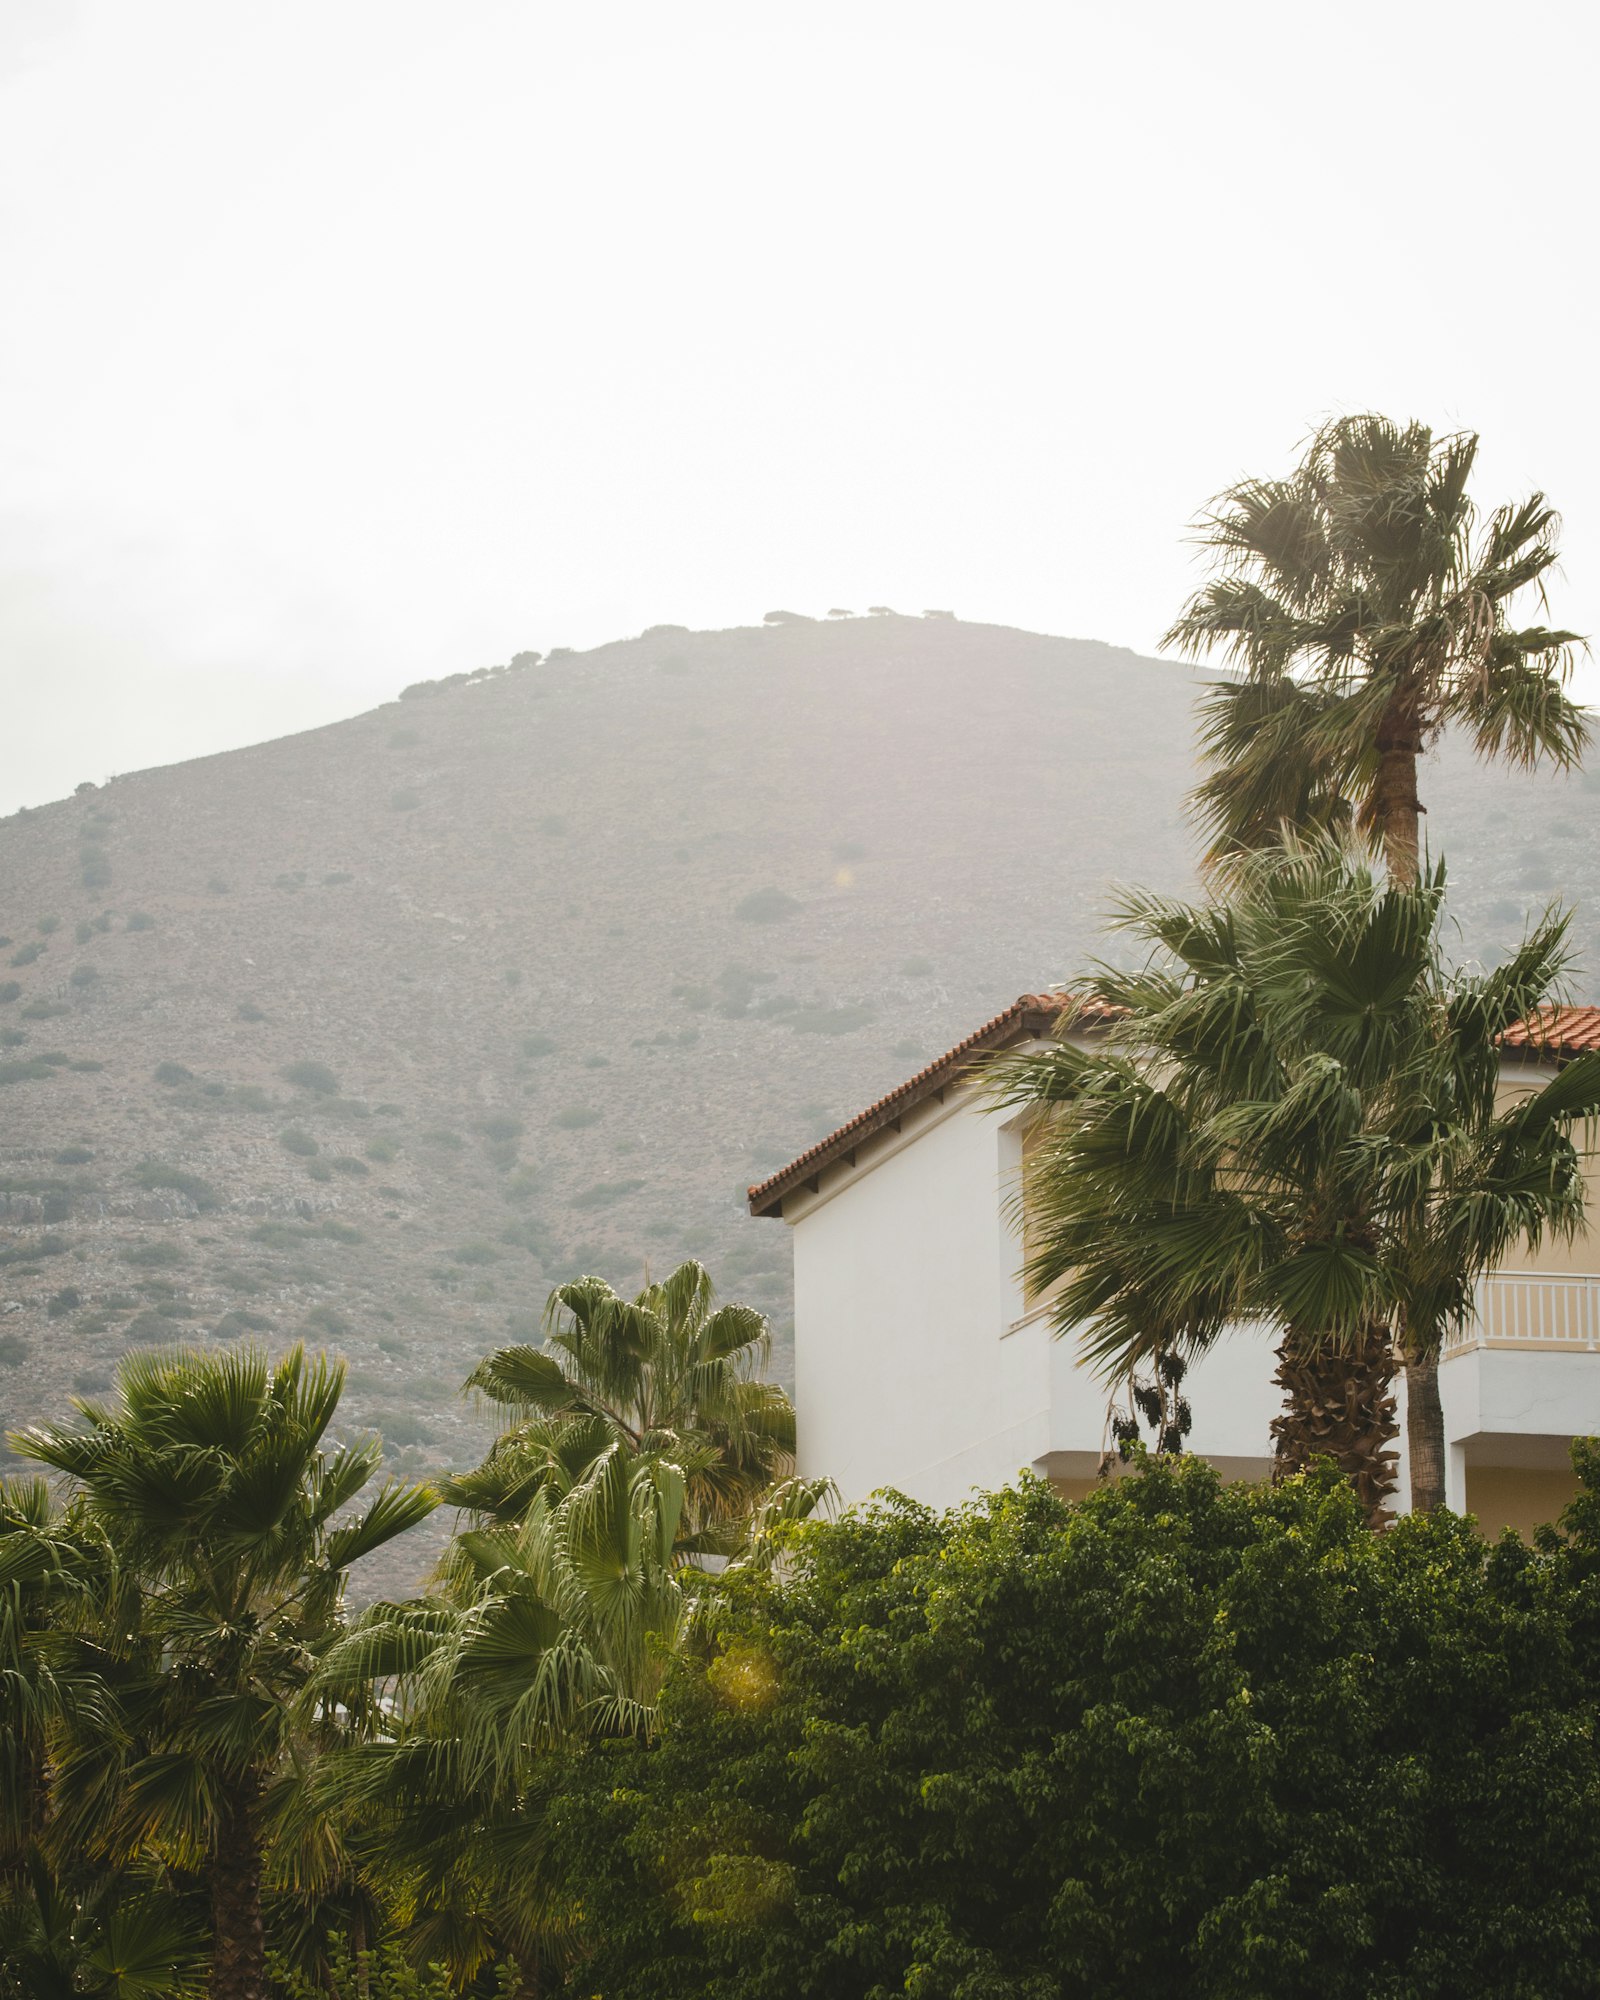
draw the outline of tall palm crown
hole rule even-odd
[[[1429,428],[1368,414],[1341,418],[1320,429],[1288,478],[1247,480],[1223,493],[1201,524],[1200,541],[1216,558],[1218,574],[1185,608],[1163,643],[1197,655],[1219,654],[1243,673],[1205,696],[1204,747],[1216,768],[1195,795],[1219,856],[1275,839],[1283,822],[1305,829],[1354,821],[1377,836],[1393,873],[1414,880],[1419,866],[1417,759],[1447,722],[1464,725],[1480,753],[1524,764],[1575,762],[1587,740],[1583,713],[1564,692],[1578,635],[1542,624],[1514,625],[1511,604],[1526,590],[1543,609],[1545,577],[1557,559],[1558,518],[1540,493],[1482,519],[1467,491],[1479,444],[1470,432],[1437,438]]]
[[[343,1368],[296,1348],[273,1365],[262,1353],[139,1352],[123,1357],[110,1405],[77,1404],[80,1422],[21,1433],[16,1448],[76,1481],[81,1514],[101,1533],[127,1586],[122,1613],[99,1634],[103,1673],[116,1713],[65,1733],[57,1791],[57,1812],[83,1849],[116,1861],[147,1853],[210,1876],[215,1931],[212,1991],[218,2000],[254,2000],[266,1991],[259,1900],[267,1789],[293,1746],[293,1699],[338,1629],[347,1566],[422,1520],[438,1501],[427,1489],[386,1484],[359,1512],[349,1512],[382,1461],[377,1440],[323,1449],[343,1385]]]
[[[998,1063],[991,1084],[1001,1101],[1038,1107],[1050,1126],[1024,1186],[1036,1245],[1028,1274],[1037,1288],[1059,1287],[1052,1310],[1056,1331],[1080,1333],[1088,1357],[1116,1379],[1170,1351],[1201,1352],[1239,1320],[1267,1320],[1281,1331],[1280,1374],[1291,1404],[1278,1429],[1280,1463],[1293,1468],[1324,1448],[1340,1459],[1376,1515],[1392,1483],[1391,1335],[1436,1359],[1444,1335],[1470,1311],[1474,1280],[1518,1239],[1572,1231],[1582,1219],[1584,1188],[1574,1127],[1600,1110],[1600,1058],[1581,1058],[1530,1098],[1497,1110],[1498,1041],[1505,1028],[1545,1001],[1563,966],[1564,918],[1547,919],[1509,962],[1482,978],[1451,973],[1439,953],[1444,867],[1405,886],[1325,838],[1243,858],[1222,895],[1195,906],[1144,895],[1127,901],[1120,922],[1152,955],[1138,972],[1101,971],[1083,997],[1122,1011],[1107,1039],[1087,1048],[1062,1040]]]
[[[715,1551],[725,1531],[734,1533],[764,1490],[794,1469],[794,1409],[781,1387],[758,1379],[771,1347],[767,1322],[755,1309],[738,1303],[717,1305],[709,1273],[691,1259],[628,1301],[598,1277],[585,1277],[555,1289],[546,1306],[547,1346],[508,1346],[485,1359],[467,1385],[522,1420],[498,1440],[483,1466],[448,1483],[445,1497],[503,1523],[518,1519],[541,1489],[563,1494],[615,1442],[635,1454],[667,1456],[686,1481],[677,1527],[679,1552]]]

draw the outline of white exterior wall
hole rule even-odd
[[[1046,1310],[1024,1316],[1018,1239],[1007,1214],[1021,1154],[1015,1127],[963,1094],[912,1113],[903,1134],[880,1139],[868,1160],[828,1171],[817,1194],[786,1200],[785,1216],[793,1225],[796,1332],[796,1400],[801,1471],[832,1476],[847,1502],[889,1486],[940,1507],[1005,1483],[1027,1468],[1065,1478],[1092,1478],[1105,1445],[1106,1391],[1078,1362],[1070,1341],[1051,1339]],[[1185,1387],[1196,1416],[1191,1443],[1238,1477],[1266,1471],[1275,1409],[1269,1340],[1243,1331],[1195,1366]]]
[[[908,1111],[903,1131],[865,1141],[860,1159],[825,1167],[816,1191],[784,1199],[794,1250],[797,1412],[801,1471],[832,1476],[847,1504],[889,1487],[941,1508],[1011,1481],[1025,1467],[1066,1481],[1092,1478],[1105,1446],[1106,1389],[1079,1363],[1072,1340],[1051,1338],[1047,1308],[1025,1314],[1019,1272],[1022,1250],[1009,1215],[1022,1151],[1014,1119],[980,1108],[970,1090]],[[1471,1466],[1559,1472],[1574,1435],[1600,1434],[1600,1351],[1561,1351],[1489,1340],[1451,1352],[1439,1370],[1448,1443],[1448,1501],[1464,1508]],[[1191,1369],[1184,1388],[1195,1415],[1189,1445],[1232,1477],[1260,1477],[1270,1469],[1270,1423],[1279,1407],[1269,1335],[1240,1328]],[[1594,1240],[1556,1254],[1565,1270],[1600,1270]],[[1403,1383],[1398,1382],[1402,1507],[1406,1504]]]

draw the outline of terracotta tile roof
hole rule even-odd
[[[1600,1005],[1549,1007],[1508,1029],[1502,1039],[1504,1047],[1532,1049],[1545,1056],[1563,1061],[1584,1053],[1600,1052]]]
[[[753,1216],[778,1215],[785,1195],[814,1180],[823,1168],[881,1129],[897,1125],[907,1110],[958,1080],[976,1055],[1022,1040],[1049,1035],[1073,996],[1060,990],[1020,995],[1012,1004],[930,1064],[806,1150],[777,1173],[748,1189],[748,1205]],[[1102,1019],[1109,1010],[1096,1006],[1084,1018]]]
[[[905,1112],[959,1080],[975,1056],[1013,1042],[1048,1035],[1072,1000],[1070,993],[1054,990],[1024,995],[934,1061],[809,1148],[774,1175],[748,1189],[748,1207],[754,1216],[780,1216],[784,1198],[802,1186],[814,1185],[821,1171],[880,1130],[898,1126]],[[1508,1029],[1502,1040],[1507,1048],[1528,1049],[1545,1058],[1563,1061],[1585,1052],[1600,1052],[1600,1005],[1552,1007]],[[1083,1015],[1086,1022],[1103,1023],[1113,1011],[1097,1005]]]

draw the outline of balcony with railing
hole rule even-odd
[[[1573,1352],[1600,1352],[1600,1274],[1500,1271],[1487,1275],[1478,1284],[1476,1310],[1471,1320],[1446,1342],[1446,1355],[1487,1347],[1505,1347]]]

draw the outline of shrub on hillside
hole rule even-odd
[[[295,1087],[318,1095],[333,1096],[339,1092],[339,1081],[334,1071],[322,1062],[302,1058],[287,1065],[279,1072],[283,1079]]]
[[[836,1006],[814,1006],[795,1009],[788,1017],[788,1024],[796,1033],[809,1034],[837,1035],[855,1032],[875,1019],[875,1009],[863,1003]]]
[[[567,1108],[556,1114],[553,1122],[556,1127],[565,1130],[574,1130],[585,1129],[600,1121],[600,1113],[588,1107],[575,1106]]]
[[[579,1210],[590,1210],[614,1205],[644,1186],[643,1180],[635,1178],[593,1184],[571,1197],[570,1206]]]
[[[448,1253],[453,1262],[467,1266],[482,1266],[498,1262],[501,1254],[493,1245],[482,1241],[472,1241],[457,1247]]]
[[[20,982],[13,980],[0,981],[0,1004],[9,1004],[19,998],[23,989]]]
[[[154,929],[156,922],[155,918],[145,911],[133,911],[126,918],[126,929],[131,932],[139,932]]]
[[[391,1137],[381,1134],[366,1144],[364,1150],[367,1160],[379,1163],[390,1163],[398,1157],[400,1150],[399,1144]]]
[[[163,1085],[172,1086],[194,1081],[194,1072],[184,1065],[175,1061],[167,1060],[157,1064],[153,1072],[154,1080]]]
[[[332,1157],[328,1163],[332,1171],[354,1177],[367,1177],[370,1172],[368,1165],[361,1159],[352,1155],[344,1154]]]
[[[733,916],[741,922],[766,924],[780,921],[797,913],[803,907],[798,900],[777,888],[770,886],[750,892],[734,906]]]
[[[265,1315],[242,1308],[232,1308],[221,1316],[214,1330],[216,1337],[227,1340],[238,1338],[246,1334],[271,1331],[273,1322]]]
[[[154,1190],[169,1190],[183,1195],[204,1213],[220,1207],[220,1198],[211,1183],[203,1177],[160,1160],[145,1160],[134,1169],[131,1178],[136,1186]]]
[[[254,1023],[265,1021],[267,1016],[264,1010],[253,1001],[246,1000],[240,1002],[236,1010],[236,1017],[243,1021]]]
[[[128,1263],[145,1268],[172,1268],[183,1262],[184,1254],[180,1246],[167,1240],[147,1243],[138,1243],[126,1246],[123,1251],[123,1256]]]
[[[12,1060],[0,1060],[0,1086],[48,1078],[54,1074],[54,1067],[41,1058],[20,1058]]]
[[[42,942],[35,940],[20,947],[12,954],[9,963],[14,967],[22,968],[33,965],[44,952],[46,947]]]
[[[101,975],[94,966],[85,964],[74,968],[69,977],[69,983],[80,990],[92,987],[99,983]]]
[[[0,1335],[0,1367],[14,1367],[20,1365],[27,1357],[30,1350],[26,1339],[15,1333],[7,1332]]]
[[[287,1128],[278,1135],[280,1145],[291,1154],[308,1158],[319,1153],[318,1141],[301,1127]]]
[[[110,886],[113,876],[112,864],[104,851],[96,847],[85,847],[80,854],[80,878],[83,888],[93,890]]]
[[[71,1012],[70,1006],[64,1002],[41,999],[30,1002],[20,1010],[21,1019],[38,1020],[64,1017]]]

